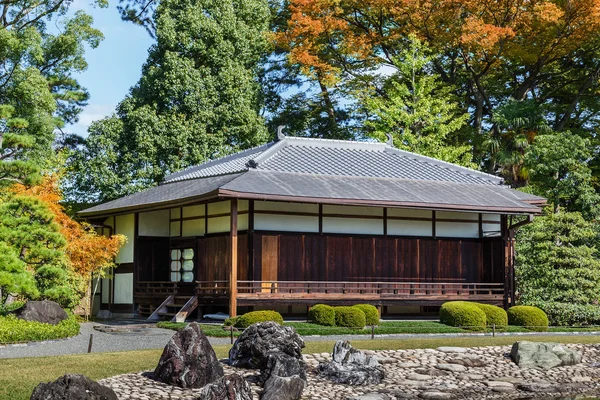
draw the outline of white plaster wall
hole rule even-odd
[[[485,237],[496,237],[501,235],[501,223],[500,225],[501,218],[501,214],[483,214],[483,221],[496,221],[499,223],[483,223],[482,226],[483,232]]]
[[[170,210],[171,214],[170,218],[173,219],[177,219],[181,217],[181,209],[179,208],[174,208]]]
[[[228,200],[226,201],[222,201],[210,203],[208,203],[208,214],[211,215],[219,214],[230,213],[230,201]]]
[[[202,219],[184,220],[182,227],[182,236],[184,237],[199,236],[203,236],[205,233],[205,221],[203,217]]]
[[[238,215],[238,231],[247,230],[248,228],[248,223],[249,215],[247,214],[241,214],[243,215]]]
[[[198,205],[183,207],[183,218],[202,216],[204,216],[205,212],[205,204],[200,204],[202,205]]]
[[[478,223],[468,223],[446,222],[442,222],[436,221],[436,237],[445,237],[468,238],[479,238],[479,227]]]
[[[133,304],[133,273],[125,273],[123,274],[115,274],[113,280],[114,278],[114,304]]]
[[[394,220],[388,219],[388,235],[411,236],[432,236],[432,222],[430,221],[399,220]]]
[[[436,211],[436,219],[440,220],[443,219],[457,219],[479,221],[479,214],[477,213],[458,212],[448,211]]]
[[[254,230],[277,231],[308,232],[318,232],[319,228],[319,221],[318,216],[313,217],[307,216],[286,215],[266,214],[254,214]]]
[[[230,216],[224,216],[222,217],[208,218],[208,233],[215,233],[230,232]]]
[[[180,235],[180,221],[173,221],[171,222],[170,223],[170,236],[173,237],[179,237]]]
[[[377,207],[346,206],[334,205],[323,205],[323,214],[337,214],[352,215],[375,216],[383,216],[383,208]]]
[[[323,233],[366,234],[383,235],[383,219],[340,218],[332,217],[323,217]]]
[[[103,305],[104,304],[109,304],[109,300],[110,280],[106,278],[102,278],[102,287],[101,292],[102,290],[101,296]]]
[[[116,263],[128,263],[133,262],[134,246],[135,219],[134,214],[127,214],[125,215],[121,215],[116,217],[116,233],[124,235],[127,237],[127,242],[119,252],[116,258]]]
[[[397,217],[402,217],[423,218],[432,218],[432,211],[428,210],[409,209],[401,208],[388,208],[387,213],[388,217],[392,216]]]
[[[313,213],[318,214],[319,208],[318,204],[292,203],[285,202],[265,201],[254,201],[254,207],[255,211],[277,211],[292,212]]]
[[[169,237],[169,221],[170,217],[169,210],[160,210],[158,211],[146,212],[138,214],[138,232],[140,236],[163,237]]]

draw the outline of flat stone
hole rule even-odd
[[[466,367],[483,367],[487,365],[487,363],[483,360],[479,358],[475,357],[465,357],[461,358],[457,358],[453,359],[447,361],[447,363],[454,364],[462,365]]]
[[[405,362],[397,363],[396,366],[398,368],[413,368],[420,367],[421,365],[420,363],[409,361],[411,362]]]
[[[531,392],[542,392],[547,393],[554,392],[558,392],[558,386],[553,384],[547,383],[540,383],[531,382],[527,383],[521,383],[517,384],[517,388],[524,391]]]
[[[384,394],[378,393],[371,393],[367,394],[357,396],[349,397],[348,396],[347,400],[391,400],[393,399],[389,396]]]
[[[582,383],[587,382],[591,382],[592,380],[592,378],[588,376],[574,376],[576,377],[572,377],[571,380],[573,382]]]
[[[422,381],[408,380],[409,379],[401,381],[402,386],[403,385],[410,386],[418,386],[423,384],[423,382]]]
[[[497,386],[499,387],[495,387],[491,388],[492,391],[501,393],[505,393],[517,391],[516,390],[514,386],[510,387],[506,386]]]
[[[417,373],[412,373],[406,376],[408,380],[421,381],[427,381],[431,380],[431,376],[429,375],[425,375]]]
[[[450,400],[455,398],[455,396],[451,393],[442,392],[438,391],[424,391],[419,394],[419,398],[427,400]]]
[[[459,378],[465,380],[471,380],[475,381],[482,380],[485,378],[484,375],[478,374],[472,374],[467,373],[459,375]]]
[[[440,363],[436,365],[436,368],[447,371],[459,373],[460,372],[465,372],[468,370],[465,366],[457,364]]]
[[[514,388],[514,387],[513,383],[501,381],[485,381],[484,384],[491,388],[498,387],[507,387]]]
[[[469,349],[462,347],[443,346],[437,348],[438,351],[446,353],[467,353]]]

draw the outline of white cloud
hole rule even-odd
[[[79,135],[85,137],[88,135],[87,130],[90,124],[93,122],[101,119],[112,114],[116,110],[114,105],[90,104],[85,107],[82,113],[80,114],[78,123],[70,125],[66,127],[66,131],[68,131]]]

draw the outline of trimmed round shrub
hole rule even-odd
[[[457,327],[461,327],[468,330],[480,331],[486,329],[486,314],[478,307],[472,303],[461,301],[445,302],[440,309],[440,322],[447,325]]]
[[[242,316],[238,316],[234,326],[238,328],[246,328],[256,323],[260,322],[273,321],[283,325],[283,317],[278,312],[269,310],[265,310],[263,311],[255,311],[244,314]]]
[[[239,316],[235,316],[237,317],[232,317],[225,319],[224,324],[224,326],[236,326],[236,324],[239,318]]]
[[[335,326],[335,308],[328,305],[322,304],[318,304],[310,308],[308,315],[308,321],[319,325],[328,326]]]
[[[369,304],[356,304],[358,305],[354,305],[354,307],[358,308],[364,312],[365,313],[366,321],[366,325],[379,325],[380,319],[380,317],[378,309],[374,306]]]
[[[366,326],[366,317],[364,312],[360,309],[355,307],[349,306],[339,306],[334,308],[335,312],[335,322],[337,326],[361,329]]]
[[[495,324],[498,327],[504,327],[508,325],[508,316],[506,311],[502,308],[497,306],[486,304],[477,303],[473,303],[485,313],[486,317],[486,323],[488,327],[490,327]]]
[[[539,308],[531,306],[513,306],[507,310],[509,324],[515,326],[521,326],[534,331],[547,331],[549,323],[547,315]]]

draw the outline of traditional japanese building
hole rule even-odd
[[[471,300],[507,306],[514,303],[513,258],[513,229],[540,212],[545,199],[505,187],[501,178],[377,143],[281,137],[276,141],[172,174],[156,187],[84,210],[79,214],[107,233],[125,234],[129,240],[118,256],[113,280],[103,279],[97,302],[116,313],[133,313],[154,318],[189,315],[197,306],[200,313],[223,311],[232,315],[251,309],[276,309],[286,314],[306,313],[307,307],[318,303],[337,304],[370,303],[381,307],[384,314],[421,313],[450,300]]]

